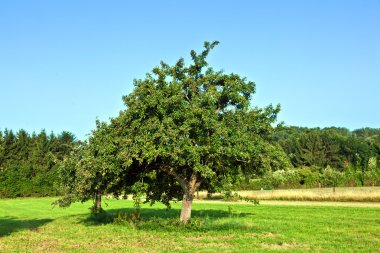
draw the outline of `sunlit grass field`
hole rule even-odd
[[[89,208],[92,203],[78,204],[66,209],[50,206],[54,198],[0,199],[0,252],[378,252],[380,248],[380,208],[321,206],[281,206],[223,203],[205,203],[195,202],[193,209],[193,221],[187,226],[178,225],[177,220],[180,209],[180,203],[173,204],[172,209],[168,211],[161,205],[150,206],[144,204],[141,210],[142,220],[138,222],[104,223],[89,219]],[[106,200],[106,213],[133,212],[133,202],[128,200]]]
[[[307,201],[328,201],[351,202],[380,202],[380,187],[336,187],[334,192],[334,188],[322,188],[304,189],[266,190],[244,191],[240,191],[236,192],[243,197],[248,197],[249,199],[268,200],[284,200]],[[201,199],[207,199],[207,192],[199,192],[198,197]],[[215,199],[224,197],[219,194],[215,194],[211,197]]]

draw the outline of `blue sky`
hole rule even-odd
[[[347,0],[253,1],[59,1],[32,1],[2,0],[0,4],[0,130],[7,128],[17,130],[21,128],[31,131],[71,131],[81,140],[95,127],[96,118],[103,120],[116,116],[124,108],[121,97],[133,90],[133,78],[141,78],[162,60],[172,64],[180,57],[187,59],[191,49],[201,50],[204,41],[220,40],[221,44],[210,53],[209,64],[228,73],[233,72],[246,77],[257,84],[257,92],[254,97],[253,104],[261,107],[271,103],[283,106],[278,118],[289,125],[316,127],[338,126],[353,129],[364,127],[380,127],[380,0],[352,1]]]

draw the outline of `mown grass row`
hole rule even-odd
[[[239,191],[237,191],[228,196],[217,193],[208,196],[206,192],[200,192],[195,196],[199,199],[215,199],[240,200],[239,196],[245,198],[252,200],[275,200],[298,201],[326,201],[349,202],[380,202],[380,187],[340,187],[335,189],[331,188],[296,189],[278,190]]]

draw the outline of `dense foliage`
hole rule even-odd
[[[148,174],[157,178],[146,190],[147,200],[152,202],[159,201],[169,204],[169,199],[182,199],[181,220],[185,222],[190,218],[192,201],[194,194],[198,189],[223,188],[234,182],[235,177],[243,170],[254,174],[256,167],[250,165],[258,162],[258,155],[264,151],[267,144],[280,107],[269,106],[264,108],[251,107],[252,96],[255,92],[255,84],[236,74],[226,74],[209,67],[206,59],[209,53],[218,42],[211,43],[205,42],[203,51],[199,54],[191,50],[191,63],[187,66],[182,58],[177,61],[175,65],[171,66],[163,62],[143,79],[135,81],[135,88],[133,92],[123,98],[127,108],[116,118],[112,120],[116,137],[120,142],[122,159],[125,166],[133,165],[136,160],[141,167],[140,171],[141,175]]]
[[[126,108],[108,125],[99,123],[88,145],[64,162],[63,171],[64,185],[67,190],[65,197],[58,203],[65,205],[66,201],[86,200],[91,194],[97,196],[95,208],[100,207],[99,199],[101,194],[113,194],[118,196],[122,193],[131,193],[137,188],[145,193],[146,201],[153,203],[159,201],[169,206],[172,199],[182,200],[181,221],[186,222],[190,217],[194,193],[200,189],[211,190],[229,188],[243,171],[247,176],[260,173],[260,165],[270,166],[283,162],[272,153],[281,151],[280,146],[270,144],[270,137],[273,132],[279,107],[268,106],[264,108],[251,107],[251,98],[255,91],[255,84],[236,74],[226,74],[221,71],[214,71],[205,60],[211,49],[219,43],[205,42],[203,51],[199,54],[191,50],[191,63],[187,66],[182,58],[177,61],[175,65],[171,66],[163,62],[143,79],[135,80],[135,88],[131,94],[123,97]],[[265,153],[273,158],[273,162],[260,155]]]
[[[380,129],[375,129],[365,128],[352,131],[352,132],[345,128],[333,128],[335,127],[321,129],[317,128],[286,127],[278,130],[273,139],[280,144],[291,159],[292,163],[295,167],[304,166],[316,166],[323,167],[330,166],[342,170],[348,166],[367,167],[371,159],[380,159]]]
[[[50,196],[54,196],[58,194],[57,188],[55,186],[59,180],[57,172],[58,164],[72,149],[77,143],[73,135],[68,132],[63,132],[58,135],[53,134],[47,135],[45,131],[38,133],[29,134],[24,130],[19,130],[16,134],[11,130],[4,129],[4,133],[0,131],[0,197]]]
[[[251,174],[242,169],[240,173],[240,183],[235,184],[234,189],[303,188],[343,186],[380,186],[380,129],[365,128],[352,131],[344,128],[325,128],[283,127],[277,129],[273,135],[272,142],[262,147],[261,151],[257,157],[253,157],[250,166],[255,167],[256,174]],[[123,168],[116,156],[116,145],[110,139],[111,131],[105,123],[98,123],[97,128],[88,140],[92,145],[77,142],[71,133],[65,131],[58,135],[52,134],[48,135],[44,132],[29,134],[22,129],[16,133],[10,130],[0,131],[0,197],[43,196],[50,196],[64,193],[71,190],[64,188],[58,189],[56,186],[71,178],[61,178],[57,164],[66,165],[67,169],[71,168],[75,174],[75,184],[86,179],[80,175],[77,164],[70,167],[68,163],[75,160],[93,174],[81,183],[82,187],[80,196],[82,201],[92,199],[95,188],[100,187],[102,192],[116,192],[116,188],[121,193],[136,180],[122,173]],[[112,180],[118,175],[119,181]],[[138,164],[134,164],[136,174]],[[212,191],[221,189],[212,189],[202,188]],[[64,160],[69,155],[73,158]],[[163,176],[162,180],[170,180]],[[144,179],[149,182],[149,178]]]
[[[268,188],[299,188],[322,187],[347,186],[376,186],[380,185],[380,169],[378,161],[380,161],[380,129],[364,128],[352,131],[345,128],[337,128],[333,127],[321,129],[317,128],[285,127],[277,129],[273,137],[273,141],[281,146],[291,161],[292,166],[286,169],[274,170],[268,170],[264,177],[260,178],[251,178],[250,182],[241,183],[238,187],[247,189]]]
[[[112,194],[116,196],[126,193],[126,180],[131,180],[133,176],[131,173],[127,178],[125,168],[119,161],[118,156],[118,148],[112,129],[108,124],[97,121],[96,128],[92,133],[87,142],[82,143],[74,148],[69,156],[65,157],[60,164],[58,172],[60,181],[59,183],[63,197],[57,203],[62,207],[68,206],[73,202],[79,201],[84,202],[90,199],[94,199],[95,204],[93,210],[95,212],[101,211],[101,199],[103,194]]]

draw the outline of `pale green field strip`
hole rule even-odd
[[[325,201],[298,201],[278,200],[261,200],[263,201],[259,201],[260,205],[267,205],[271,206],[271,205],[294,206],[330,206],[351,207],[365,207],[380,208],[380,202],[347,202]],[[226,205],[243,204],[244,206],[248,202],[243,200],[235,201],[213,200],[194,200],[195,203],[202,203],[219,204]]]

